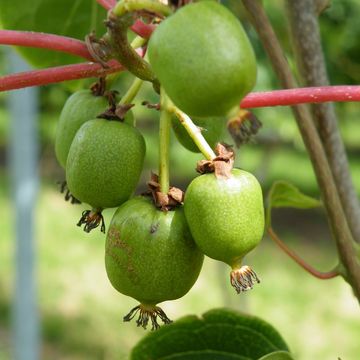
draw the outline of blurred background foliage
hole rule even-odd
[[[41,87],[38,128],[40,145],[39,172],[42,180],[37,207],[37,268],[40,310],[43,330],[43,359],[125,359],[129,350],[144,333],[133,324],[122,324],[122,317],[136,302],[118,294],[109,285],[103,266],[104,236],[97,231],[87,234],[75,226],[84,206],[69,206],[58,192],[56,181],[64,179],[64,174],[54,157],[54,140],[57,120],[63,104],[73,90],[90,85],[90,80]],[[182,299],[163,305],[171,318],[193,313],[200,314],[213,307],[228,306],[253,313],[272,323],[283,335],[298,359],[357,359],[360,353],[360,318],[357,304],[348,286],[340,279],[321,281],[312,278],[301,270],[266,238],[261,246],[248,256],[263,281],[251,292],[237,297],[228,284],[228,268],[208,259],[199,280],[191,292]],[[311,165],[289,108],[262,108],[253,111],[263,123],[263,128],[253,142],[240,148],[237,154],[236,165],[256,174],[262,184],[265,193],[274,180],[283,179],[290,181],[306,193],[318,196],[318,191]],[[331,6],[320,15],[321,32],[331,84],[358,84],[360,80],[360,3],[356,0],[331,0]],[[0,94],[0,360],[8,359],[10,355],[10,320],[14,273],[13,268],[14,243],[13,214],[7,159],[10,117],[7,111],[7,93]],[[331,269],[335,262],[335,251],[323,210],[299,211],[275,211],[274,226],[286,241],[311,263],[323,270]],[[157,101],[149,86],[144,86],[137,99],[135,109],[137,124],[146,138],[147,148],[146,162],[138,192],[143,190],[151,172],[157,169],[157,143],[158,113],[140,105],[143,100]],[[356,103],[336,104],[340,128],[347,150],[356,190],[360,193],[360,105]],[[240,1],[230,0],[226,3],[241,18],[254,46],[258,61],[258,80],[255,91],[278,89],[279,85],[255,33],[247,22]],[[171,143],[171,178],[173,185],[185,188],[195,175],[195,162],[202,157],[183,149],[173,135]],[[263,0],[264,4],[286,52],[289,62],[293,62],[283,2]],[[131,83],[132,77],[124,73],[116,81],[116,87],[122,94]],[[0,74],[9,73],[6,47],[0,46]],[[106,223],[110,220],[113,210],[105,211]],[[232,143],[230,137],[225,134],[224,141]]]

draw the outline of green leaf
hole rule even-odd
[[[256,360],[263,355],[280,350],[288,350],[287,345],[277,331],[269,324],[257,317],[246,315],[230,309],[215,309],[207,312],[200,318],[196,316],[188,316],[180,319],[172,324],[164,326],[155,332],[151,333],[141,340],[133,349],[131,355],[131,360],[144,360],[155,359],[159,360],[182,359],[229,359]]]
[[[271,353],[264,356],[257,360],[294,360],[294,359],[289,352],[283,351],[277,351],[272,353]]]
[[[311,197],[304,194],[297,188],[292,184],[285,181],[275,181],[269,191],[267,198],[266,221],[266,227],[269,227],[271,224],[271,212],[272,208],[277,208],[288,207],[302,209],[307,209],[319,207],[322,205],[319,200]]]
[[[198,351],[191,351],[178,354],[171,355],[161,358],[161,360],[207,360],[211,359],[222,360],[249,360],[249,358],[240,355],[228,353],[220,352],[222,351],[210,350],[202,350]]]
[[[33,0],[29,1],[19,0],[0,0],[0,19],[2,24],[5,29],[43,32],[72,37],[77,39],[84,40],[86,34],[94,30],[101,36],[106,30],[103,21],[106,17],[106,11],[99,6],[95,0]],[[37,67],[47,67],[61,65],[83,61],[84,59],[58,52],[32,48],[18,47],[20,53],[33,65]]]

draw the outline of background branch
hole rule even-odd
[[[322,272],[317,270],[307,263],[292,250],[282,241],[271,227],[268,228],[268,233],[271,239],[290,257],[300,266],[306,271],[310,274],[317,278],[324,280],[331,279],[335,277],[340,275],[336,268],[333,270],[326,272]]]
[[[308,108],[304,105],[297,105],[292,108],[300,131],[314,168],[315,173],[333,234],[334,234],[340,259],[346,269],[347,273],[346,279],[352,287],[359,301],[360,301],[360,265],[355,252],[355,245],[342,206],[332,174],[320,139]],[[243,0],[243,3],[249,14],[249,18],[256,30],[269,57],[275,72],[280,80],[283,87],[288,88],[296,87],[296,82],[292,74],[279,42],[274,32],[270,22],[261,4],[258,0]]]
[[[58,51],[81,57],[88,60],[93,61],[93,60],[86,46],[85,42],[69,37],[51,34],[37,32],[27,31],[5,30],[0,30],[0,45],[9,45],[29,47],[39,48]]]
[[[0,78],[0,92],[33,86],[38,86],[72,80],[94,77],[101,77],[114,72],[118,72],[124,69],[121,64],[115,61],[109,61],[110,68],[104,69],[101,65],[94,63],[84,63],[62,66],[38,70],[29,71],[7,75]]]
[[[307,86],[327,86],[329,83],[321,42],[316,5],[314,0],[291,1],[287,0],[287,9],[288,17],[292,38],[292,43],[299,72],[301,77],[302,85]],[[314,119],[328,159],[345,213],[354,238],[358,242],[360,242],[360,205],[351,177],[343,141],[342,141],[337,122],[338,120],[332,103],[315,104],[311,108],[312,115]]]

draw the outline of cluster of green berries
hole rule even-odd
[[[264,213],[261,187],[255,177],[246,171],[233,168],[233,153],[223,146],[217,146],[217,158],[203,163],[199,170],[202,174],[191,182],[185,193],[172,197],[172,204],[153,201],[160,191],[155,178],[152,182],[152,195],[133,196],[141,174],[146,149],[144,138],[134,125],[131,109],[122,116],[109,116],[108,97],[85,89],[72,95],[65,104],[59,122],[55,148],[58,161],[65,168],[68,196],[90,205],[91,209],[83,213],[78,225],[84,225],[84,230],[89,231],[101,224],[101,229],[105,232],[101,210],[118,207],[107,230],[105,250],[105,266],[110,281],[116,290],[140,302],[123,320],[128,321],[137,316],[137,325],[145,328],[151,320],[152,329],[158,328],[158,317],[165,323],[171,322],[157,303],[182,297],[191,289],[199,275],[205,255],[228,264],[231,268],[231,283],[238,293],[249,289],[259,280],[249,266],[242,266],[243,257],[261,241],[264,228]],[[192,117],[203,132],[211,147],[215,146],[221,136],[223,120],[238,106],[240,101],[253,87],[256,79],[256,63],[252,48],[241,25],[235,16],[223,6],[213,1],[203,1],[185,6],[163,21],[154,32],[148,44],[148,52],[150,64],[162,87],[175,106]],[[191,151],[197,151],[197,147],[177,120],[173,119],[173,128],[180,142]]]

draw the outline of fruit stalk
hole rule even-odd
[[[119,103],[119,105],[122,105],[131,104],[131,103],[136,96],[140,89],[143,83],[143,80],[138,78],[135,78],[133,82],[125,94],[121,99]]]
[[[119,17],[111,11],[108,16],[108,20],[105,22],[108,29],[108,35],[110,44],[115,57],[123,65],[132,73],[136,76],[144,80],[151,82],[158,87],[159,87],[158,81],[149,64],[140,56],[138,54],[129,43],[127,35],[128,28],[131,26],[134,20],[131,14],[126,14],[120,17]]]
[[[152,24],[146,24],[142,21],[138,19],[137,19],[133,25],[131,26],[131,30],[138,35],[144,38],[149,38],[154,30],[155,30],[156,26]],[[104,8],[104,9],[109,10],[116,6],[117,1],[115,0],[97,0],[98,4]]]
[[[159,139],[159,177],[160,191],[166,195],[169,191],[169,154],[170,138],[171,118],[171,114],[168,110],[168,100],[166,95],[161,88],[160,97],[160,107],[161,111],[160,116]]]
[[[173,105],[169,108],[170,112],[175,114],[190,136],[201,152],[207,160],[213,160],[216,156],[216,155],[209,145],[206,140],[203,136],[200,129],[195,125],[189,116]]]
[[[112,11],[116,16],[120,17],[127,13],[136,11],[145,10],[157,14],[165,16],[169,16],[172,12],[170,8],[159,1],[155,0],[123,0],[118,2]]]

